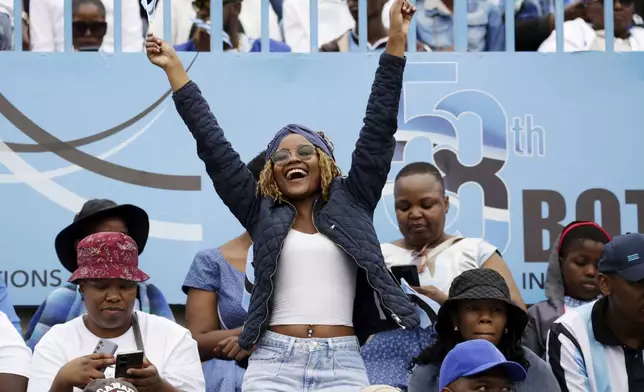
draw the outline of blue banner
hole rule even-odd
[[[451,202],[447,232],[486,239],[499,248],[529,304],[543,299],[544,274],[552,240],[563,224],[575,219],[596,219],[612,234],[644,230],[644,185],[639,174],[644,165],[639,158],[644,141],[640,112],[644,94],[642,74],[644,55],[587,53],[569,55],[515,54],[440,54],[409,55],[399,120],[398,143],[389,180],[407,163],[421,160],[435,163],[443,172]],[[100,197],[144,207],[152,218],[150,238],[140,264],[172,304],[185,302],[180,287],[196,251],[217,246],[242,233],[242,229],[215,193],[196,154],[194,140],[175,111],[164,74],[142,55],[1,53],[0,58],[0,224],[0,279],[6,282],[17,305],[36,305],[69,277],[54,253],[54,238],[88,199]],[[234,147],[247,161],[262,150],[279,127],[294,121],[325,132],[334,142],[339,163],[345,172],[360,128],[377,61],[376,55],[193,54],[181,54],[192,78],[199,84]],[[399,239],[389,182],[374,218],[381,242]]]

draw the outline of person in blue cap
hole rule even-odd
[[[466,270],[454,280],[450,286],[448,299],[443,303],[438,313],[435,325],[436,339],[433,344],[423,349],[419,355],[414,359],[408,385],[408,392],[435,392],[443,390],[442,367],[449,355],[460,343],[480,339],[485,339],[495,346],[508,359],[521,365],[528,375],[525,381],[513,384],[513,392],[560,392],[559,385],[547,363],[527,348],[521,345],[521,341],[528,318],[526,312],[512,301],[508,287],[502,276],[495,270],[484,268]]]
[[[644,234],[630,233],[615,237],[605,245],[598,263],[598,283],[603,298],[596,301],[571,310],[558,319],[550,329],[547,344],[547,358],[562,390],[568,392],[607,392],[644,391],[644,365],[643,361],[644,337]]]
[[[246,352],[251,351],[242,387],[242,391],[358,390],[369,383],[359,346],[372,334],[396,328],[417,328],[421,322],[418,313],[386,267],[373,223],[373,215],[387,179],[396,145],[394,136],[398,127],[398,111],[403,81],[407,35],[415,9],[407,0],[396,0],[391,8],[389,37],[385,52],[381,55],[370,95],[363,126],[357,141],[348,175],[343,177],[335,160],[332,143],[326,136],[301,125],[291,124],[282,128],[268,145],[265,165],[258,182],[228,141],[196,84],[191,81],[172,46],[149,34],[146,43],[149,61],[165,70],[173,91],[176,108],[197,142],[197,154],[203,162],[219,196],[251,236],[253,243],[254,285],[246,319],[236,344]],[[239,351],[236,360],[245,354]]]
[[[495,345],[485,339],[474,339],[456,345],[446,356],[440,368],[439,387],[439,392],[471,392],[480,391],[509,392],[513,391],[513,384],[525,380],[527,376],[525,369],[518,363],[507,360]]]

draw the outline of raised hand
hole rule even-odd
[[[436,302],[441,305],[448,299],[448,295],[443,292],[439,289],[434,286],[423,286],[421,287],[413,287],[417,292],[428,297]]]
[[[182,66],[181,62],[172,46],[167,42],[155,37],[152,33],[148,33],[145,44],[147,55],[150,62],[165,70],[175,66]]]
[[[389,33],[390,39],[395,37],[398,38],[406,38],[413,17],[417,9],[409,3],[408,0],[395,0],[390,10],[390,24]]]

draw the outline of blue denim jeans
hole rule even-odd
[[[310,339],[295,338],[275,333],[267,330],[260,340],[256,349],[250,357],[242,387],[242,392],[297,392],[320,391],[349,392],[358,391],[369,384],[363,360],[360,353],[360,347],[356,337],[343,337],[327,339],[310,338]]]

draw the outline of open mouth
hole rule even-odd
[[[290,181],[293,180],[299,180],[303,179],[308,176],[308,172],[303,169],[299,168],[294,168],[287,170],[285,174],[286,179]]]

